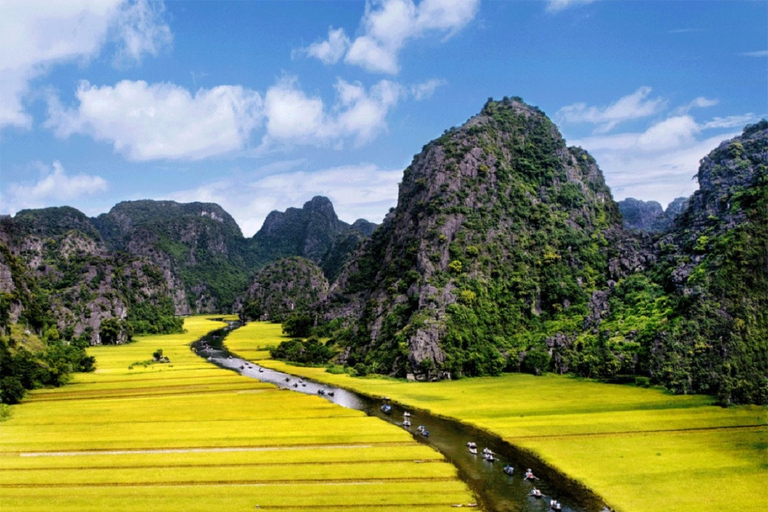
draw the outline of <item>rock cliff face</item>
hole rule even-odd
[[[655,201],[645,201],[629,198],[622,200],[618,204],[624,220],[624,227],[650,232],[661,232],[669,230],[674,220],[684,209],[689,199],[684,197],[679,197],[674,200],[668,205],[666,210],[662,209],[661,205]]]
[[[196,203],[182,204],[171,201],[144,201],[121,202],[106,213],[93,220],[110,249],[126,251],[130,254],[151,260],[160,267],[172,297],[176,313],[183,314],[225,311],[231,308],[238,293],[246,287],[250,268],[256,262],[234,219],[218,205],[209,203]]]
[[[768,245],[768,123],[764,120],[746,128],[741,136],[724,142],[701,161],[698,174],[699,186],[683,211],[657,245],[661,263],[654,268],[662,285],[673,291],[670,325],[659,331],[650,364],[650,372],[678,391],[717,393],[723,403],[740,402],[768,403]]]
[[[309,202],[304,210],[290,209],[285,215],[274,211],[264,229],[265,236],[261,243],[245,239],[233,218],[218,205],[203,203],[182,204],[171,201],[131,201],[118,204],[108,213],[92,219],[75,209],[67,207],[20,211],[15,217],[0,217],[0,330],[9,323],[25,322],[37,329],[54,322],[62,329],[72,329],[70,336],[84,336],[93,342],[101,342],[101,326],[105,320],[116,320],[122,329],[116,341],[124,341],[131,330],[142,333],[172,330],[181,322],[172,315],[208,312],[229,312],[240,305],[253,273],[276,257],[273,250],[281,240],[291,240],[293,245],[279,253],[287,257],[305,253],[317,257],[327,274],[335,277],[350,255],[376,226],[361,219],[351,226],[338,220],[329,201],[319,197]],[[305,306],[306,291],[289,287],[281,292],[285,301]],[[298,236],[295,231],[297,211],[300,218]],[[275,289],[285,285],[276,282]]]
[[[555,126],[539,110],[514,99],[497,102],[489,101],[478,116],[427,145],[404,172],[397,206],[364,247],[333,288],[325,309],[326,318],[347,317],[349,330],[341,336],[349,340],[346,358],[349,364],[366,363],[375,371],[426,378],[497,373],[507,367],[520,367],[521,360],[533,364],[536,356],[524,334],[534,325],[587,311],[592,292],[608,286],[612,269],[623,273],[620,255],[614,240],[624,237],[619,211],[593,158],[579,148],[567,148]]]
[[[267,265],[257,272],[243,299],[243,314],[250,320],[281,322],[291,314],[295,312],[306,311],[313,305],[324,299],[327,295],[329,286],[321,268],[313,262],[301,257],[291,257],[275,261]]]
[[[110,343],[126,342],[132,329],[123,321],[144,320],[128,313],[132,307],[160,316],[169,292],[160,275],[160,270],[149,261],[123,255],[112,254],[106,247],[99,234],[85,215],[71,207],[21,211],[13,218],[4,218],[0,225],[0,291],[7,305],[7,321],[13,323],[19,322],[38,332],[53,323],[68,339],[83,338],[92,343],[102,343],[101,327],[104,320],[116,320],[118,329]]]
[[[289,208],[284,212],[274,211],[269,214],[260,230],[252,238],[259,262],[267,262],[291,256],[301,256],[320,265],[328,279],[332,281],[336,279],[345,263],[362,242],[369,237],[377,225],[361,218],[351,225],[339,220],[329,199],[321,196],[316,196],[301,208]]]

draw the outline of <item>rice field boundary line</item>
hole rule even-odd
[[[562,434],[519,436],[510,436],[505,438],[518,440],[519,439],[529,440],[530,439],[562,439],[584,437],[601,437],[626,436],[652,434],[680,434],[702,432],[724,431],[737,430],[754,430],[759,431],[767,428],[768,424],[760,424],[756,425],[738,425],[714,427],[697,427],[685,429],[667,429],[645,430],[608,432],[586,433]]]
[[[0,468],[0,472],[11,471],[54,471],[87,470],[122,470],[145,469],[170,469],[193,468],[218,468],[241,467],[274,467],[289,466],[336,465],[395,464],[409,463],[422,464],[441,463],[450,464],[445,459],[437,458],[433,459],[385,459],[360,461],[356,460],[342,461],[314,461],[282,462],[260,462],[238,463],[220,463],[216,464],[206,463],[202,464],[154,465],[99,466],[44,467],[24,468],[16,467]]]
[[[47,402],[91,400],[106,400],[129,399],[148,397],[168,396],[191,395],[203,395],[229,393],[234,393],[248,388],[216,390],[192,390],[180,392],[135,393],[131,393],[123,391],[124,394],[114,394],[70,397],[52,398],[32,398],[24,401],[21,403],[36,403]]]
[[[385,484],[400,483],[445,482],[456,482],[454,477],[418,477],[404,478],[400,477],[386,478],[378,477],[376,478],[352,478],[348,479],[340,478],[288,479],[217,480],[194,480],[180,481],[112,482],[52,483],[28,483],[0,484],[0,489],[81,488],[144,487],[215,486],[223,486],[236,485],[240,486],[299,485],[314,484],[345,485]]]
[[[105,421],[95,422],[89,421],[83,422],[89,426],[106,425],[113,425],[117,426],[122,425],[147,424],[185,424],[193,422],[196,423],[230,423],[235,421],[265,423],[275,421],[302,420],[357,419],[360,417],[352,416],[334,416],[325,414],[314,416],[286,417],[275,416],[250,418],[246,417],[240,418],[195,420],[196,419],[166,420],[161,419],[155,420],[117,421]],[[55,422],[36,422],[34,426],[56,426],[62,424]],[[69,424],[83,424],[78,421]]]
[[[141,378],[139,382],[147,382],[173,380],[182,380],[229,379],[232,375],[220,375],[213,373],[210,375],[183,376],[148,378]],[[136,383],[138,377],[144,374],[140,372],[135,372],[136,379],[116,379],[112,380],[103,375],[103,378],[91,380],[78,380],[71,385],[98,384],[127,383]],[[204,370],[212,373],[212,369],[206,367],[204,368],[185,368],[184,371],[195,371]],[[163,369],[164,373],[169,370]]]
[[[260,388],[267,389],[273,387],[257,381],[244,381],[246,380],[234,381],[231,379],[226,379],[221,382],[168,384],[164,386],[142,386],[131,388],[101,389],[91,390],[76,390],[64,391],[53,393],[42,393],[36,395],[41,397],[40,401],[44,400],[50,396],[51,398],[60,397],[65,398],[76,397],[80,398],[87,397],[92,395],[96,396],[110,394],[128,393],[132,391],[143,392],[151,390],[163,391],[168,390],[172,391],[181,389],[185,390],[189,390],[193,389],[197,390],[222,387],[223,386],[232,387],[236,386],[242,388],[245,384],[249,384],[248,389]],[[33,396],[30,401],[36,401],[35,396]]]
[[[294,446],[288,445],[263,446],[255,447],[209,447],[187,448],[153,449],[118,450],[84,450],[62,451],[16,452],[6,452],[6,454],[17,453],[21,457],[46,457],[96,455],[115,455],[150,454],[197,453],[253,452],[272,451],[290,451],[301,450],[370,448],[392,446],[411,446],[411,442],[394,442],[392,443],[370,443],[335,445],[325,445],[319,444]],[[0,456],[4,455],[0,451]]]

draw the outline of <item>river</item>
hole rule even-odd
[[[607,510],[597,496],[536,459],[505,442],[499,437],[456,421],[435,416],[426,411],[403,407],[398,404],[387,401],[392,410],[386,414],[382,409],[385,400],[371,398],[345,389],[323,384],[266,368],[238,357],[228,351],[222,341],[234,326],[210,333],[192,345],[198,355],[221,367],[235,371],[243,375],[293,391],[322,397],[340,406],[358,410],[408,430],[420,442],[432,446],[444,455],[457,468],[459,477],[472,489],[478,500],[479,507],[489,512],[517,512],[551,511],[550,500],[557,500],[561,505],[564,512],[598,512]],[[495,463],[483,459],[482,450],[487,447],[494,453]],[[468,441],[473,441],[477,447],[478,455],[471,454],[467,446]],[[536,479],[528,480],[524,478],[527,468],[532,469]],[[418,426],[424,426],[430,435],[424,436],[417,432]],[[530,496],[534,487],[541,491],[542,498]],[[504,466],[513,466],[513,475],[504,474]],[[412,426],[403,426],[407,411]]]

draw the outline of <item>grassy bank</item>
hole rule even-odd
[[[317,510],[448,510],[451,504],[474,501],[469,491],[438,452],[417,443],[401,429],[319,398],[291,393],[214,366],[190,352],[189,343],[222,324],[200,317],[186,319],[184,334],[142,338],[130,345],[92,348],[88,351],[97,358],[98,369],[94,374],[79,374],[73,383],[62,388],[33,391],[23,403],[14,407],[11,419],[0,423],[0,508],[3,512],[166,511],[231,511],[278,508],[282,511]],[[161,347],[171,363],[139,365]]]
[[[691,510],[762,511],[768,508],[768,408],[748,406],[725,409],[712,405],[712,398],[705,396],[673,396],[658,390],[600,383],[554,375],[538,377],[522,374],[509,374],[496,378],[481,378],[432,383],[412,383],[382,378],[353,378],[347,375],[333,375],[320,368],[295,367],[276,361],[261,359],[259,364],[372,395],[386,395],[401,403],[458,419],[495,433],[512,444],[534,452],[544,461],[591,488],[618,510],[625,512],[687,512]],[[236,332],[238,337],[227,340],[227,347],[242,355],[258,347],[263,355],[265,347],[282,340],[272,324],[250,324]]]

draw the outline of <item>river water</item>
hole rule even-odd
[[[457,468],[459,477],[468,484],[477,497],[479,506],[489,512],[516,511],[520,512],[551,511],[550,500],[559,501],[564,512],[595,512],[608,510],[593,493],[569,480],[565,476],[505,442],[496,436],[456,421],[435,416],[425,411],[406,408],[391,402],[391,411],[387,414],[381,410],[385,400],[371,398],[340,388],[323,384],[266,368],[238,357],[227,350],[222,342],[231,327],[210,333],[192,345],[198,355],[221,367],[233,370],[243,375],[293,391],[322,397],[340,406],[358,410],[404,428],[413,434],[414,438],[437,449]],[[482,450],[487,447],[495,454],[495,463],[483,459]],[[471,454],[466,446],[469,441],[476,443],[478,455]],[[536,479],[531,481],[524,478],[527,467],[532,469]],[[417,427],[423,425],[430,436],[419,435]],[[505,474],[503,468],[508,465],[514,468],[513,476]],[[530,496],[534,487],[541,491],[542,498]],[[403,426],[406,411],[412,426]]]

